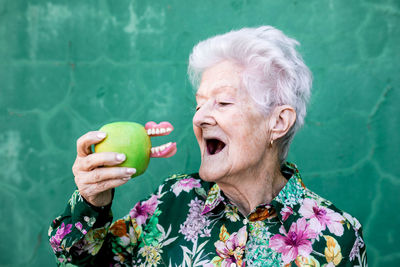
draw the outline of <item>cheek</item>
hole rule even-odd
[[[238,117],[237,121],[232,126],[232,130],[230,133],[232,144],[232,148],[236,153],[240,153],[240,155],[254,153],[254,149],[257,145],[258,139],[255,133],[256,129],[250,125],[244,120]]]
[[[258,153],[263,151],[263,144],[262,139],[250,132],[245,132],[236,138],[235,137],[234,146],[234,150],[242,155],[249,155],[251,158],[253,155],[257,155],[260,154]]]
[[[259,163],[262,159],[265,152],[267,148],[263,146],[259,139],[254,136],[249,134],[244,140],[237,144],[230,155],[232,159],[231,163],[234,169],[246,169],[251,168]]]
[[[264,126],[265,125],[265,119],[257,113],[255,113],[250,109],[245,109],[239,114],[237,114],[233,129],[236,129],[236,131],[231,133],[234,140],[234,151],[241,157],[246,157],[251,158],[258,157],[266,150],[267,131]]]

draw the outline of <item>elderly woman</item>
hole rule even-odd
[[[193,127],[201,152],[201,165],[198,174],[171,175],[152,195],[136,204],[125,217],[112,223],[111,205],[114,188],[126,183],[136,170],[114,166],[125,160],[125,155],[114,153],[91,153],[90,146],[101,141],[106,136],[99,132],[89,132],[77,141],[77,156],[73,169],[78,190],[73,194],[64,213],[53,221],[49,232],[51,244],[60,264],[99,266],[322,266],[366,266],[366,254],[360,223],[353,217],[337,208],[330,202],[306,188],[295,165],[285,161],[291,141],[295,133],[303,125],[311,84],[311,75],[295,48],[298,43],[273,27],[265,26],[257,28],[246,28],[210,38],[195,46],[189,60],[189,73],[196,90],[197,107],[193,120]],[[110,168],[99,168],[105,165]]]

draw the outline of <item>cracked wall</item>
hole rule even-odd
[[[54,260],[47,239],[47,228],[52,219],[61,212],[74,187],[71,169],[75,155],[75,140],[81,135],[110,121],[127,120],[140,122],[170,120],[176,129],[170,136],[153,141],[157,144],[176,139],[179,153],[171,159],[153,159],[146,173],[117,190],[114,207],[115,217],[123,216],[135,202],[152,191],[165,176],[171,173],[196,171],[199,164],[199,152],[190,127],[194,104],[193,94],[186,77],[186,62],[191,48],[201,39],[236,28],[266,24],[274,25],[302,43],[300,50],[314,76],[314,87],[305,126],[297,135],[291,149],[289,159],[298,165],[308,186],[340,207],[360,219],[364,227],[370,266],[397,266],[399,259],[400,214],[396,211],[400,201],[400,164],[396,164],[400,150],[399,120],[400,5],[398,0],[345,0],[275,1],[238,0],[209,2],[199,1],[70,1],[66,2],[41,0],[17,1],[1,0],[0,5],[0,151],[1,228],[0,261],[2,266],[54,266]]]

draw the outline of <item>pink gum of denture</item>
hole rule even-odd
[[[172,132],[174,128],[173,127],[171,123],[165,121],[158,124],[152,121],[145,123],[145,128],[148,133],[148,135],[152,137],[157,136],[162,136],[167,135],[171,132]],[[166,130],[165,131],[164,133],[159,132],[159,133],[149,133],[149,129],[150,130],[154,132],[153,129],[156,130],[158,129],[159,131],[162,129]]]

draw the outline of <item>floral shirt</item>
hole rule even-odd
[[[271,203],[258,206],[246,217],[239,213],[237,207],[230,203],[216,184],[202,181],[198,174],[186,175],[172,175],[148,198],[137,203],[126,216],[112,223],[111,205],[101,208],[92,207],[75,191],[68,203],[65,212],[54,220],[49,230],[50,243],[60,266],[246,266],[367,266],[367,256],[360,223],[354,217],[340,210],[327,200],[317,195],[305,187],[296,166],[287,162],[280,171],[289,181]]]

